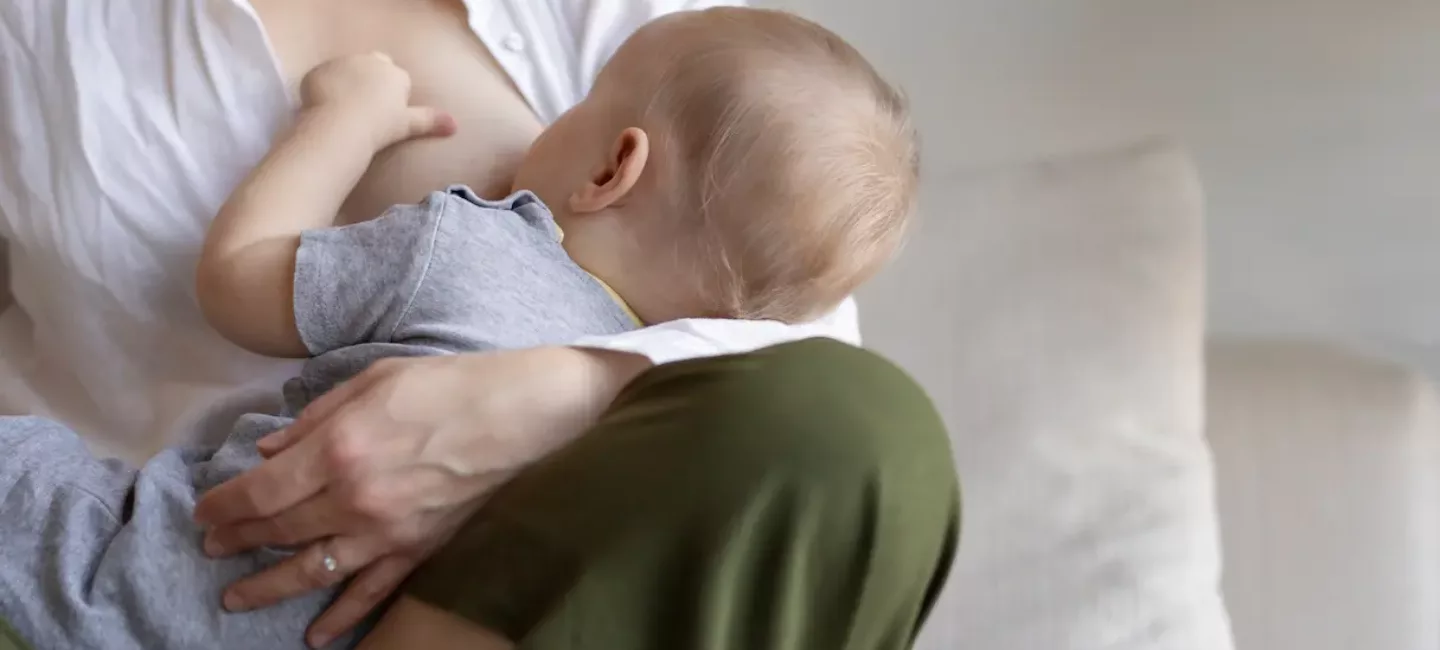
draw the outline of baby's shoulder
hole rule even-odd
[[[454,185],[442,191],[433,192],[421,206],[438,224],[438,235],[493,246],[534,245],[538,244],[558,246],[561,236],[550,210],[531,192],[521,191],[499,200],[482,199],[466,186]]]
[[[615,305],[608,292],[566,254],[551,214],[533,194],[523,191],[499,201],[482,200],[467,188],[453,187],[426,198],[427,212],[437,219],[429,255],[419,262],[423,267],[405,318],[396,331],[396,340],[446,341],[449,349],[513,348],[565,343],[587,336],[622,332],[630,327],[627,315]]]
[[[550,212],[532,192],[518,192],[500,200],[492,201],[481,198],[465,186],[452,186],[443,191],[433,192],[423,204],[429,220],[435,225],[430,244],[427,277],[438,275],[452,276],[478,292],[492,287],[501,279],[513,287],[541,283],[568,286],[585,283],[573,280],[585,277],[561,246],[562,236]]]

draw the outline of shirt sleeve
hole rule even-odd
[[[657,365],[683,360],[749,352],[773,345],[814,337],[825,337],[856,345],[861,343],[857,309],[853,298],[847,298],[835,311],[811,323],[792,325],[779,322],[711,319],[689,319],[674,321],[613,336],[588,337],[575,342],[574,346],[628,352],[645,356]]]
[[[395,206],[376,219],[351,225],[304,232],[297,255],[294,282],[294,307],[297,329],[308,351],[313,355],[361,343],[389,341],[416,293],[429,259],[440,217],[438,204],[433,198],[422,204]]]

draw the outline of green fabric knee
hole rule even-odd
[[[25,643],[3,618],[0,618],[0,650],[29,650],[29,646]]]
[[[960,526],[958,488],[948,441],[938,416],[921,390],[903,372],[871,353],[818,338],[746,354],[671,364],[653,369],[631,384],[592,431],[503,487],[459,535],[412,579],[409,593],[503,634],[527,649],[600,648],[731,650],[889,650],[909,647],[949,568]]]

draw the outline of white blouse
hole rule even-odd
[[[248,354],[222,340],[201,318],[191,290],[193,271],[208,222],[288,118],[293,107],[257,16],[243,0],[9,0],[0,3],[0,236],[9,241],[14,306],[0,315],[0,412],[55,416],[78,429],[96,452],[141,461],[163,446],[219,434],[239,409],[265,408],[297,364]],[[581,99],[603,63],[633,30],[659,14],[731,2],[708,0],[467,0],[473,28],[542,119],[550,121]],[[837,313],[810,325],[708,320],[680,321],[578,344],[638,352],[660,362],[741,351],[820,334],[859,343],[855,306],[849,300]]]

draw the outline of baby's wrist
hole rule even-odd
[[[328,102],[304,107],[301,111],[298,122],[305,128],[312,128],[336,132],[357,142],[364,142],[375,152],[388,145],[386,134],[390,126],[379,112],[359,102]]]

